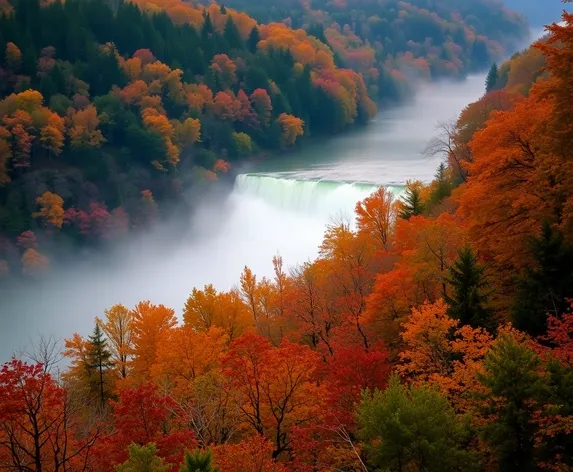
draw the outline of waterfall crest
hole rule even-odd
[[[258,174],[241,174],[236,177],[234,193],[263,200],[270,205],[283,211],[294,212],[300,214],[316,216],[330,216],[340,214],[349,216],[353,215],[356,203],[367,197],[381,187],[370,183],[349,182],[328,180],[297,180],[277,176]],[[403,186],[390,186],[386,187],[398,196],[402,192]]]

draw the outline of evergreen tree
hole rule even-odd
[[[357,418],[360,429],[359,433],[371,470],[412,470],[427,471],[478,470],[479,466],[474,453],[464,450],[464,446],[470,434],[468,425],[457,417],[449,401],[436,390],[427,386],[402,386],[398,377],[394,376],[390,381],[388,388],[383,391],[365,392],[358,408]]]
[[[402,218],[407,220],[414,216],[421,215],[424,210],[424,206],[421,197],[420,193],[420,189],[414,185],[407,185],[403,202],[403,207],[399,215]]]
[[[250,52],[254,54],[255,53],[257,52],[257,46],[260,41],[261,40],[259,31],[257,26],[255,26],[251,31],[249,37],[247,41],[248,48]]]
[[[545,366],[548,375],[546,376],[549,393],[543,397],[544,404],[550,407],[544,410],[549,416],[548,420],[558,427],[552,429],[552,434],[546,434],[538,445],[539,461],[547,464],[553,462],[565,465],[569,469],[573,468],[573,437],[567,425],[562,422],[562,418],[571,418],[573,414],[573,378],[573,365],[554,358],[549,358]]]
[[[435,176],[435,181],[436,185],[432,192],[431,197],[432,203],[438,203],[447,197],[451,195],[452,186],[448,174],[446,165],[442,162],[438,167]]]
[[[212,456],[210,450],[204,451],[197,449],[191,452],[187,450],[185,452],[184,462],[180,468],[180,472],[219,472],[219,468],[214,466],[212,463]]]
[[[546,331],[547,313],[558,317],[567,311],[568,307],[567,299],[573,297],[573,249],[564,242],[562,234],[553,229],[549,223],[545,223],[538,238],[530,238],[530,246],[534,263],[526,269],[518,283],[518,291],[512,317],[515,327],[532,335],[540,335]]]
[[[201,33],[200,35],[202,44],[205,46],[211,46],[211,36],[214,32],[213,24],[209,14],[206,11],[203,15],[203,24],[201,28]]]
[[[224,31],[224,38],[228,44],[231,49],[244,49],[244,43],[242,39],[239,31],[236,25],[231,16],[228,16],[225,24]]]
[[[221,4],[220,9],[220,11],[222,15],[226,15],[227,14],[227,10],[224,4]]]
[[[492,310],[487,308],[487,303],[488,297],[491,292],[487,292],[488,284],[484,274],[485,266],[478,264],[477,259],[470,247],[466,247],[458,252],[458,258],[449,269],[449,277],[447,281],[453,287],[453,293],[451,297],[446,296],[446,300],[449,305],[449,314],[452,318],[459,319],[462,324],[468,324],[474,327],[482,327],[488,329],[493,329]]]
[[[538,426],[533,417],[540,407],[539,400],[544,398],[548,393],[543,376],[539,373],[540,359],[534,352],[507,335],[501,335],[484,360],[484,374],[478,374],[478,380],[488,390],[483,395],[485,402],[484,413],[497,419],[488,423],[483,430],[483,437],[497,456],[500,470],[508,470],[524,472],[538,470],[535,463],[535,438]]]
[[[494,63],[491,67],[488,73],[486,80],[486,92],[489,92],[495,89],[498,82],[499,76],[499,72],[498,67],[496,63]]]
[[[322,24],[320,23],[314,23],[309,26],[307,30],[307,34],[308,34],[315,37],[319,40],[325,44],[329,44],[324,32],[324,28]]]
[[[116,466],[115,468],[117,472],[166,472],[169,468],[162,458],[156,456],[157,450],[156,445],[152,443],[142,446],[133,443],[128,447],[129,453],[129,459],[122,464]]]
[[[87,361],[89,369],[93,372],[95,372],[96,378],[94,382],[99,398],[102,408],[109,395],[106,390],[107,377],[108,378],[114,365],[111,360],[111,353],[107,346],[107,341],[104,337],[103,331],[97,322],[93,334],[88,337],[90,345]]]

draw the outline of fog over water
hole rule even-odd
[[[422,87],[413,102],[406,106],[381,112],[369,126],[322,143],[312,144],[303,151],[260,164],[237,178],[234,190],[226,200],[203,205],[198,211],[189,230],[178,246],[157,233],[149,234],[117,250],[110,260],[73,265],[53,273],[48,281],[31,288],[23,288],[4,296],[0,303],[0,362],[4,361],[16,350],[24,346],[39,333],[69,338],[75,331],[85,336],[92,330],[94,317],[103,315],[103,309],[120,302],[130,307],[143,299],[173,307],[180,316],[184,302],[193,288],[213,283],[217,289],[227,290],[237,283],[243,267],[247,264],[258,276],[271,275],[273,255],[282,254],[286,266],[291,267],[316,256],[325,226],[334,214],[351,214],[354,204],[380,185],[389,186],[398,193],[407,179],[431,180],[440,158],[428,159],[420,154],[428,140],[434,135],[437,122],[454,118],[462,108],[483,94],[484,76],[471,76],[464,82],[443,82]]]

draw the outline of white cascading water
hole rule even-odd
[[[328,218],[342,214],[346,216],[352,216],[357,202],[364,199],[377,190],[380,186],[355,182],[351,183],[328,180],[297,180],[269,175],[261,175],[239,174],[235,180],[234,193],[258,198],[283,211],[294,212],[298,214],[307,215],[324,218]],[[386,187],[397,195],[402,191],[402,186]]]

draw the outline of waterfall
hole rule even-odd
[[[235,181],[234,193],[262,200],[274,207],[283,211],[319,217],[327,217],[338,215],[352,216],[357,202],[361,201],[381,187],[370,183],[349,182],[329,180],[299,180],[276,176],[260,174],[239,174]],[[387,186],[397,197],[403,190],[403,186]]]

